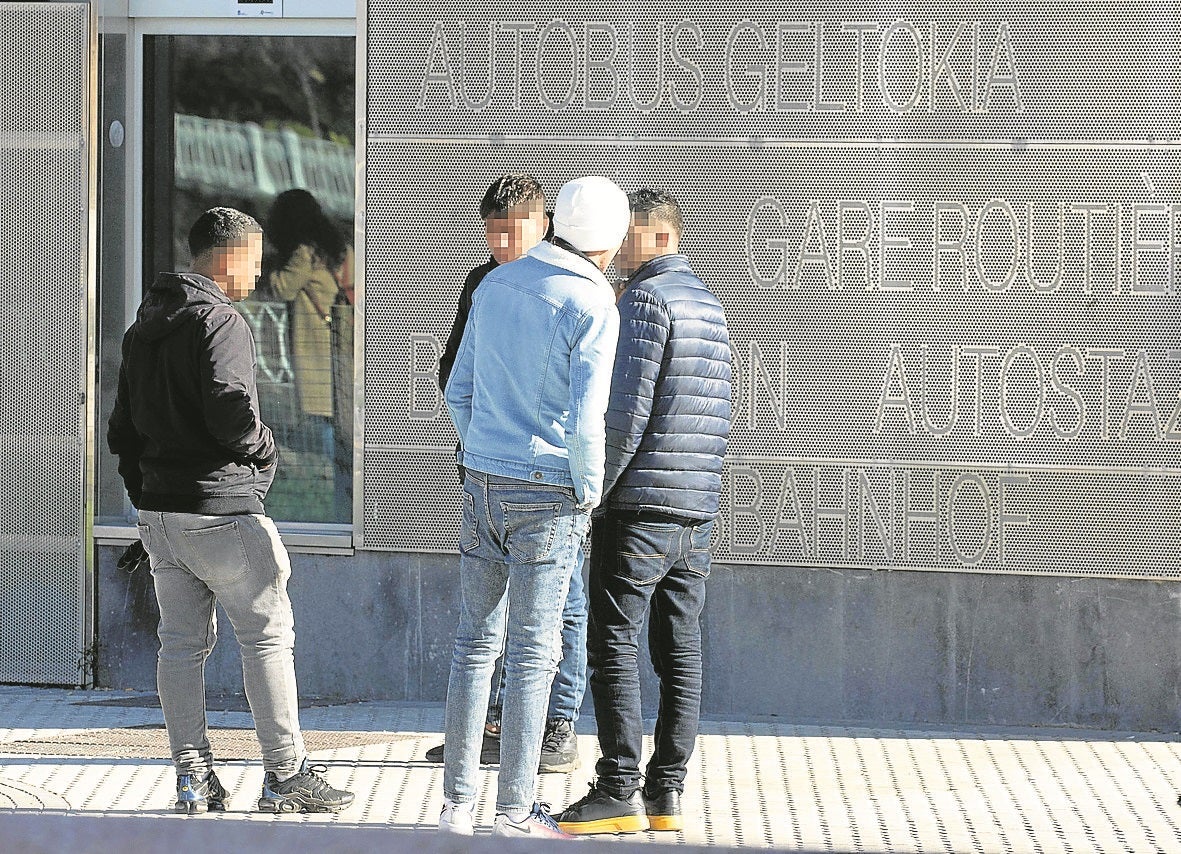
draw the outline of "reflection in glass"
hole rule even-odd
[[[186,230],[203,210],[222,204],[254,215],[266,228],[264,271],[254,296],[237,305],[251,324],[256,340],[260,410],[280,446],[280,468],[266,504],[270,516],[288,522],[343,523],[351,522],[353,341],[352,235],[354,210],[354,39],[346,37],[272,37],[160,36],[145,39],[145,94],[149,136],[145,141],[145,274],[187,267]]]

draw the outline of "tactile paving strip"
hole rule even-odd
[[[18,740],[3,745],[5,753],[49,756],[81,756],[97,758],[132,758],[155,759],[169,754],[167,731],[162,724],[147,724],[133,727],[72,731],[43,737]],[[308,752],[318,752],[402,740],[414,736],[385,732],[324,731],[304,730],[302,734]],[[254,729],[211,727],[208,735],[215,755],[220,761],[262,759]]]
[[[7,809],[32,810],[41,811],[49,809],[58,810],[68,810],[70,806],[66,800],[56,793],[41,788],[4,781],[0,780],[0,810]]]
[[[962,729],[796,725],[763,719],[752,723],[704,721],[685,785],[685,831],[604,838],[610,840],[844,852],[1140,852],[1181,850],[1181,812],[1173,782],[1181,773],[1181,745],[1161,735],[1064,730]],[[70,729],[93,731],[160,723],[158,709],[70,704],[80,693],[0,688],[0,809],[55,809],[104,814],[148,813],[170,818],[174,773],[163,755],[153,761],[13,756],[12,742],[71,736]],[[443,707],[379,702],[301,710],[305,731],[344,735],[366,733],[381,741],[312,750],[312,759],[327,764],[329,781],[358,793],[357,805],[337,816],[289,816],[286,821],[428,829],[435,825],[442,796],[442,767],[424,762],[425,751],[441,741]],[[258,762],[219,762],[218,775],[232,792],[227,813],[194,820],[273,821],[253,810],[262,774]],[[579,723],[582,766],[571,775],[542,775],[538,797],[559,809],[585,794],[598,750],[590,719]],[[496,780],[494,769],[484,769],[476,821],[482,833],[491,827]],[[225,728],[250,726],[248,714],[230,712],[210,714],[212,724]]]

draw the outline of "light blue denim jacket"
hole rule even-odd
[[[522,258],[490,271],[475,292],[472,308],[444,397],[461,441],[463,466],[478,471],[532,482],[572,486],[580,509],[591,510],[601,500],[605,463],[605,420],[619,326],[613,289],[601,271],[589,260],[544,241]]]

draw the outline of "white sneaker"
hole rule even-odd
[[[496,814],[492,835],[504,837],[516,837],[531,836],[537,838],[562,839],[573,839],[577,838],[561,830],[557,823],[547,812],[546,805],[535,803],[530,813],[520,822],[513,822],[506,813]]]
[[[444,804],[439,817],[438,827],[441,832],[466,836],[474,836],[474,802],[458,804],[444,797]]]

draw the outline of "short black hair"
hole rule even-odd
[[[642,188],[628,194],[629,206],[633,213],[642,213],[647,217],[656,219],[669,226],[679,237],[683,233],[683,218],[679,203],[672,195],[663,190],[647,188]]]
[[[501,214],[512,208],[527,202],[536,202],[538,207],[545,208],[545,194],[539,182],[530,175],[522,173],[506,174],[495,180],[486,191],[480,203],[479,212],[482,220],[486,220],[491,216]]]
[[[254,218],[233,208],[217,207],[205,211],[196,221],[190,230],[188,240],[190,252],[195,259],[210,249],[241,241],[249,234],[262,234],[262,228]]]

